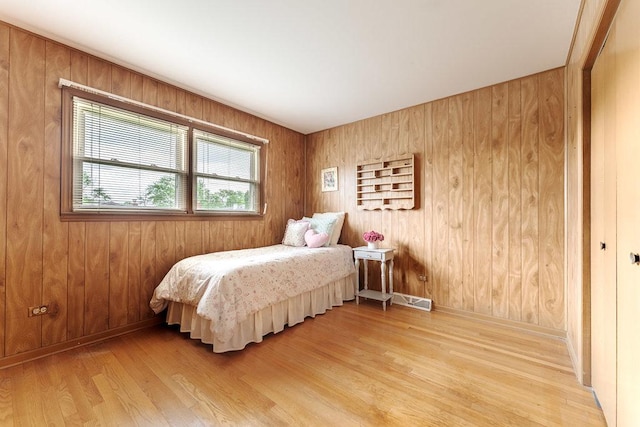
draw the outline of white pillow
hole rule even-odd
[[[345,216],[345,212],[326,212],[324,213],[314,213],[312,218],[323,217],[335,218],[336,222],[333,229],[329,243],[329,245],[337,245],[338,241],[340,237],[344,222]]]
[[[307,230],[309,229],[310,223],[306,221],[297,221],[289,218],[282,242],[283,246],[284,245],[299,247],[305,246],[306,242],[304,236]]]
[[[331,237],[337,220],[335,217],[328,216],[324,217],[320,216],[318,217],[309,218],[304,216],[301,221],[308,221],[310,224],[310,229],[314,230],[317,233],[326,233]],[[322,246],[328,246],[332,243],[330,240]]]

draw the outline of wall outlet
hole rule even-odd
[[[40,306],[29,307],[28,310],[28,317],[32,317],[42,315],[49,313],[49,307],[46,305],[42,305]]]
[[[418,278],[419,282],[420,281],[426,282],[427,280],[427,279],[426,275],[419,275]]]

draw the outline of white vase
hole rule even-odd
[[[372,242],[367,242],[368,249],[378,249],[378,242],[376,241]]]

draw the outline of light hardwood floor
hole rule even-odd
[[[172,327],[160,326],[122,336],[105,342],[0,370],[0,425],[154,425],[317,425],[556,426],[602,426],[606,424],[588,389],[579,386],[572,370],[564,341],[436,311],[430,313],[394,305],[385,313],[377,303],[349,303],[264,340],[239,352],[214,354],[209,346],[189,338]]]

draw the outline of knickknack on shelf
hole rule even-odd
[[[393,210],[406,209],[413,209],[415,205],[414,182],[414,154],[398,157],[398,158],[364,162],[357,165],[357,175],[356,179],[357,187],[356,193],[357,206],[359,210],[378,210],[389,209]]]

